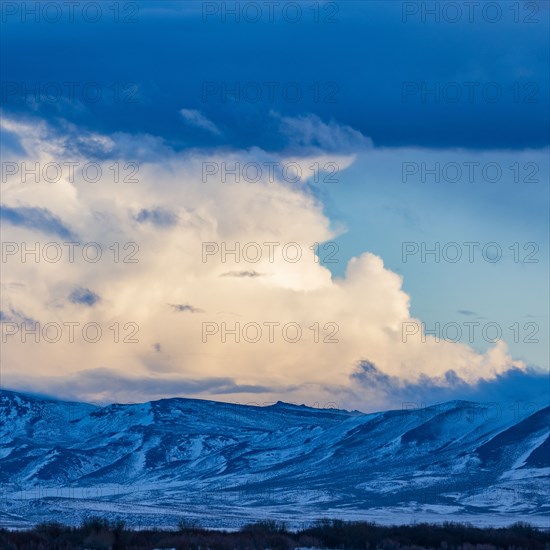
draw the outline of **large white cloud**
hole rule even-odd
[[[427,377],[444,381],[449,370],[470,384],[525,365],[512,360],[503,341],[482,355],[466,345],[416,337],[403,342],[402,325],[410,322],[409,297],[402,289],[401,277],[385,267],[381,258],[367,252],[350,260],[345,277],[336,279],[319,262],[310,246],[332,240],[337,234],[304,179],[292,183],[283,177],[278,167],[292,161],[306,175],[313,162],[336,162],[343,170],[354,158],[323,153],[283,158],[255,149],[244,151],[195,151],[184,154],[169,152],[152,137],[80,135],[80,148],[45,125],[7,119],[3,127],[17,135],[29,156],[4,160],[20,164],[78,162],[72,183],[67,168],[57,182],[35,181],[31,175],[23,184],[20,170],[2,182],[2,202],[18,213],[24,207],[27,217],[44,208],[77,237],[78,243],[99,242],[104,256],[96,264],[82,260],[82,245],[75,248],[75,262],[69,262],[68,247],[54,234],[3,221],[1,240],[27,246],[57,242],[64,252],[59,262],[21,260],[20,250],[2,261],[2,298],[3,326],[23,323],[23,318],[60,325],[64,330],[58,343],[34,342],[31,334],[23,344],[20,330],[3,344],[2,385],[91,400],[135,400],[161,397],[151,379],[174,382],[174,394],[192,394],[193,383],[182,390],[182,381],[215,381],[197,385],[197,395],[208,398],[261,403],[281,399],[311,404],[333,402],[348,407],[367,408],[377,400],[370,394],[368,404],[352,376],[359,360],[369,360],[382,372],[410,384]],[[87,148],[99,155],[117,156],[101,163],[104,175],[96,182],[84,181],[80,168],[93,160],[77,152]],[[104,333],[98,343],[84,342],[80,329],[85,323],[97,323]],[[230,174],[222,181],[221,164],[249,166],[250,172],[238,181]],[[133,171],[131,163],[136,152],[149,161],[140,164],[134,183],[121,181]],[[92,303],[70,299],[76,289],[85,297],[87,289],[99,298]],[[138,328],[134,343],[114,342],[115,323],[119,323],[120,341]],[[242,328],[238,344],[230,332],[222,342],[222,323],[227,329]],[[238,242],[241,260],[230,254],[222,262],[221,249],[234,249]],[[67,322],[78,323],[74,342],[69,344]],[[297,324],[302,328],[301,340],[291,344]],[[115,264],[113,244],[118,242],[120,261]],[[263,253],[257,262],[244,260],[243,252],[251,261],[259,249]],[[262,166],[262,177],[254,181],[256,166]],[[298,246],[303,257],[292,262]],[[325,141],[331,127],[321,127]],[[88,383],[97,372],[99,384]],[[120,171],[118,183],[113,181],[116,168]],[[279,163],[271,174],[268,163]],[[127,255],[138,263],[122,262]],[[56,338],[54,324],[48,337]],[[281,328],[289,322],[285,337]],[[213,334],[205,337],[205,325]],[[205,250],[218,252],[203,257]]]

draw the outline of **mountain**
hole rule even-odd
[[[99,406],[58,401],[0,389],[0,526],[18,527],[51,519],[75,524],[93,513],[124,520],[134,526],[174,526],[181,517],[195,518],[205,526],[233,528],[245,522],[267,518],[287,521],[293,527],[322,517],[371,520],[386,523],[451,520],[494,525],[525,521],[549,528],[550,494],[550,406],[519,417],[518,410],[497,405],[457,401],[421,408],[407,408],[370,414],[333,409],[317,409],[280,402],[268,408],[177,398],[137,404]]]

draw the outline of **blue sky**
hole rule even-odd
[[[246,22],[245,2],[239,2],[241,22],[223,11],[230,11],[231,2],[220,2],[218,14],[206,15],[199,2],[140,2],[135,23],[116,23],[107,7],[97,23],[88,22],[77,8],[72,24],[66,12],[59,22],[35,21],[32,17],[5,13],[3,79],[18,82],[88,82],[138,84],[137,94],[121,97],[139,101],[121,106],[105,97],[85,110],[71,113],[75,122],[104,131],[145,132],[160,135],[181,147],[206,143],[273,148],[284,146],[269,122],[259,128],[255,120],[273,110],[290,115],[312,112],[355,128],[381,146],[412,145],[431,147],[518,148],[545,146],[548,141],[548,75],[547,71],[548,3],[540,2],[534,15],[524,6],[518,16],[513,10],[514,2],[503,2],[499,21],[490,23],[499,13],[475,11],[470,23],[463,2],[464,15],[457,23],[435,22],[430,15],[409,15],[408,2],[335,2],[338,11],[320,9],[320,22],[314,23],[313,2],[303,2],[302,14],[295,23],[285,21],[282,2],[270,18],[266,7],[258,22]],[[304,97],[292,104],[276,93],[271,101],[266,89],[257,103],[246,102],[222,104],[220,94],[210,94],[204,102],[201,93],[204,82],[250,83],[257,82],[299,83]],[[200,110],[224,130],[224,135],[214,140],[202,131],[184,133],[172,114],[183,105]],[[421,88],[432,89],[454,83],[473,83],[461,89],[462,99],[452,104],[428,94],[423,104]],[[17,110],[19,101],[10,95],[4,105]],[[487,84],[496,82],[502,95],[499,101],[489,102],[498,92]],[[309,88],[319,82],[318,102]],[[442,97],[454,98],[455,90],[448,87]],[[529,16],[537,23],[515,22]],[[404,84],[411,84],[403,101]],[[128,8],[120,17],[131,15]]]
[[[81,2],[71,15],[61,1],[35,16],[32,2],[2,5],[1,63],[2,160],[12,162],[76,158],[89,161],[139,163],[141,173],[165,182],[124,197],[100,183],[96,194],[78,187],[45,193],[3,179],[3,240],[35,242],[36,235],[92,240],[149,242],[156,252],[184,226],[198,227],[192,216],[215,223],[218,238],[247,237],[233,228],[283,235],[286,213],[306,215],[298,242],[332,242],[335,263],[321,261],[338,285],[349,286],[348,261],[369,252],[382,260],[389,278],[399,274],[410,305],[407,314],[432,330],[437,323],[461,326],[463,342],[482,355],[496,344],[479,334],[485,324],[499,324],[511,359],[479,376],[488,381],[519,367],[548,372],[548,325],[549,37],[549,2],[481,2],[472,13],[467,2],[350,1],[326,2],[209,2],[147,1],[107,4],[84,11]],[[302,182],[296,195],[276,194],[266,202],[268,211],[262,221],[261,203],[234,201],[248,206],[248,227],[235,206],[217,211],[216,201],[233,200],[229,191],[177,196],[168,175],[186,181],[204,159],[232,162],[301,161],[304,171],[315,161],[335,172]],[[76,318],[93,311],[104,322],[124,313],[124,305],[107,294],[124,276],[111,265],[103,271],[89,263],[67,275],[46,274],[41,286],[42,308],[24,307],[13,288],[4,287],[3,319],[50,319],[62,310]],[[201,378],[186,362],[201,351],[159,341],[161,336],[150,334],[146,349],[133,358],[145,379],[163,374]],[[299,381],[270,374],[256,379],[250,357],[234,374],[236,386],[272,388],[267,394],[312,401],[325,398],[331,391],[306,389],[323,385],[307,368]],[[162,291],[162,258],[174,250],[168,243],[152,276],[160,289],[152,300],[183,305],[188,318],[212,310],[182,290],[178,296]],[[325,284],[325,274],[288,273],[285,265],[280,284],[304,293]],[[378,370],[414,386],[420,379],[407,380],[405,362],[379,350]],[[420,247],[443,246],[458,244],[463,258],[456,262],[421,258]],[[395,403],[339,388],[342,401],[362,408]],[[37,267],[2,265],[8,284],[50,268],[41,264]],[[124,352],[107,348],[85,365],[87,370],[110,368],[110,359]],[[30,386],[29,377],[3,372],[5,382],[20,388],[54,390]],[[316,355],[281,354],[281,372]],[[338,367],[333,388],[353,378],[353,363]],[[71,396],[109,401],[120,395],[98,390]],[[250,266],[237,265],[231,273],[248,273],[249,285],[263,284]],[[354,327],[376,325],[378,306]],[[144,245],[137,274],[154,262]],[[479,399],[479,378],[462,375]],[[226,375],[214,360],[205,378]],[[374,361],[358,342],[356,361]],[[404,242],[420,250],[403,260]],[[478,242],[473,262],[467,259],[469,242]],[[477,323],[475,337],[468,341],[466,323]],[[168,306],[160,315],[170,324],[175,311]],[[126,318],[148,325],[133,308]],[[64,381],[76,376],[73,366],[64,368]],[[335,317],[347,308],[344,303],[329,309]],[[193,265],[182,260],[180,271],[194,273]],[[495,246],[483,247],[494,242],[504,255],[494,262]],[[373,267],[365,260],[366,287]],[[155,361],[170,344],[162,367]],[[454,369],[451,352],[444,372]],[[263,304],[282,298],[275,291]],[[78,219],[76,203],[87,214]],[[307,220],[315,212],[315,229]],[[143,396],[152,397],[143,381]],[[219,288],[222,298],[233,291]],[[360,285],[349,292],[367,292]]]

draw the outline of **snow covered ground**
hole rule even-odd
[[[321,517],[376,521],[383,524],[424,522],[462,521],[480,525],[504,525],[523,520],[549,529],[550,489],[550,406],[521,419],[508,415],[495,415],[493,407],[459,400],[420,410],[400,410],[369,414],[331,409],[317,409],[280,403],[267,408],[183,399],[170,399],[134,405],[112,405],[101,408],[85,404],[54,401],[0,390],[0,526],[15,528],[42,521],[77,523],[90,514],[119,518],[136,527],[157,526],[174,527],[181,517],[194,518],[206,527],[239,528],[243,523],[266,518],[286,521],[290,527],[301,527]]]

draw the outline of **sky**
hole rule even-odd
[[[1,4],[1,312],[2,338],[0,385],[5,388],[94,403],[135,402],[176,396],[265,405],[279,401],[369,411],[462,398],[524,408],[549,404],[549,389],[549,30],[549,2],[284,1],[214,2],[145,0],[137,2],[5,2]]]

